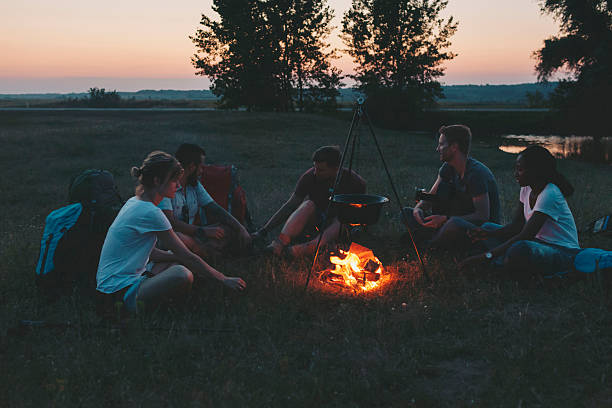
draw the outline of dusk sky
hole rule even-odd
[[[94,86],[123,91],[146,89],[208,89],[208,80],[195,76],[189,59],[196,49],[188,37],[197,30],[201,12],[213,16],[210,0],[183,0],[175,2],[143,0],[93,2],[70,0],[22,0],[18,2],[4,1],[0,6],[0,93],[69,92],[82,92]],[[558,24],[548,15],[541,15],[537,0],[450,0],[444,15],[452,15],[459,23],[458,31],[452,40],[451,50],[460,55],[446,65],[446,74],[440,81],[445,84],[509,84],[535,81],[533,51],[541,48],[544,39],[558,32]],[[339,26],[342,14],[350,7],[351,0],[328,0],[336,15],[334,26]],[[350,57],[343,57],[337,64],[346,73],[350,73],[353,65]],[[330,40],[338,49],[343,47],[336,31]]]

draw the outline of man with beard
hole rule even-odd
[[[472,136],[469,127],[461,125],[442,126],[439,130],[439,139],[437,149],[440,159],[443,163],[439,170],[436,180],[429,191],[427,199],[419,201],[414,208],[404,208],[403,214],[407,219],[408,226],[416,232],[417,238],[426,239],[431,247],[456,248],[471,245],[465,232],[488,221],[499,222],[500,214],[500,204],[496,180],[487,166],[470,156],[471,140]]]
[[[240,252],[248,247],[252,240],[246,228],[227,211],[215,202],[199,181],[202,174],[205,157],[205,151],[200,147],[194,144],[185,143],[180,145],[175,155],[184,170],[179,182],[176,194],[173,199],[165,198],[158,205],[168,218],[178,236],[190,250],[203,258],[221,255],[228,252],[235,253]],[[199,226],[195,222],[199,215]]]
[[[339,221],[334,215],[326,213],[330,197],[339,169],[341,156],[340,149],[336,146],[323,146],[316,150],[312,156],[313,167],[301,175],[294,191],[288,200],[268,221],[262,228],[255,233],[253,237],[263,237],[273,228],[285,222],[279,236],[271,242],[267,249],[275,255],[283,254],[292,257],[299,257],[315,253],[318,238],[318,234],[303,243],[293,243],[296,239],[305,233],[317,228],[322,231],[321,246],[328,244],[338,237],[341,225]],[[363,178],[353,171],[343,168],[341,173],[340,180],[335,192],[337,194],[365,193],[366,184]]]

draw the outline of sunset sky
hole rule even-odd
[[[21,0],[17,2],[3,1],[0,8],[0,93],[65,92],[82,92],[93,86],[128,91],[143,89],[208,89],[208,80],[195,76],[189,59],[196,50],[188,37],[197,29],[201,12],[213,16],[210,6],[213,0],[181,0],[174,2],[155,0],[109,0],[102,2],[67,0]],[[453,38],[451,50],[460,55],[447,64],[446,74],[440,81],[446,84],[509,84],[535,81],[533,52],[541,47],[544,39],[558,32],[558,26],[551,16],[540,14],[537,0],[450,0],[444,15],[453,15],[459,22],[459,30]],[[350,7],[351,0],[328,0],[335,13],[335,25],[339,27],[342,14]],[[346,74],[352,71],[352,60],[345,56],[337,63]],[[336,32],[331,39],[333,45],[343,48]]]

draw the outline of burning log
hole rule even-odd
[[[331,256],[330,261],[336,268],[323,271],[320,277],[322,282],[351,287],[354,288],[360,288],[365,291],[373,289],[378,286],[383,269],[383,265],[374,255],[370,249],[353,242],[347,252],[340,250],[341,254],[346,255],[342,258],[338,256]]]

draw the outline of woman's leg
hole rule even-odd
[[[170,298],[178,298],[184,295],[190,291],[193,281],[193,276],[192,272],[182,265],[174,264],[159,272],[153,277],[145,279],[140,285],[137,296],[137,301],[142,301],[146,303],[157,303]]]
[[[546,277],[559,276],[569,273],[573,268],[573,260],[576,250],[560,248],[543,243],[534,241],[523,240],[515,243],[507,250],[504,259],[504,266],[510,276],[520,281],[526,282],[535,276]]]

